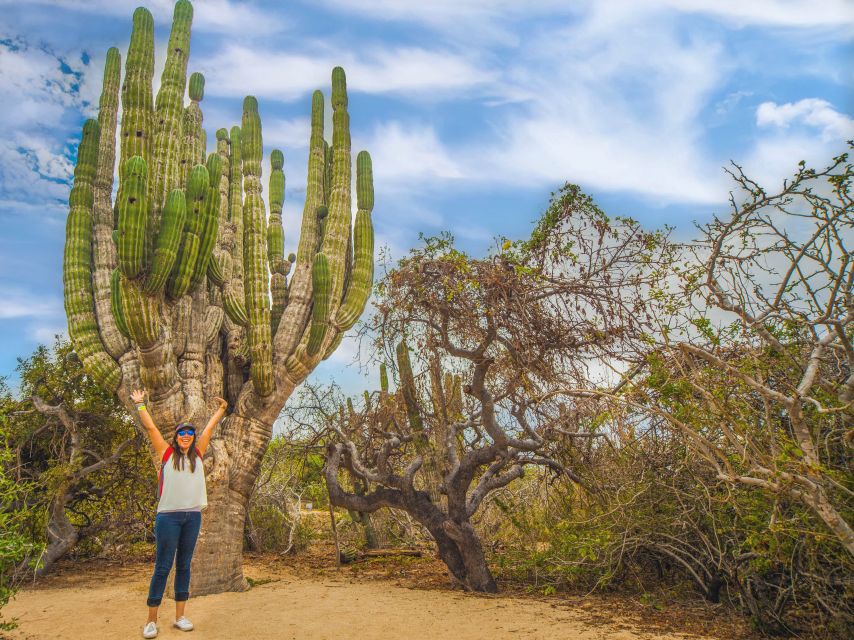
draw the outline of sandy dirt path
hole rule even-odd
[[[710,636],[642,629],[625,620],[604,618],[571,604],[510,596],[485,597],[449,590],[407,588],[388,581],[354,581],[344,575],[303,576],[281,571],[271,572],[260,566],[246,571],[262,582],[246,592],[221,594],[191,599],[186,613],[197,626],[191,637],[171,627],[173,601],[165,600],[161,610],[159,638],[243,640],[289,639],[300,640],[387,640],[449,638],[456,640],[547,640],[566,639],[591,640],[708,640]],[[150,568],[146,565],[100,567],[77,573],[69,572],[23,590],[3,611],[5,617],[17,617],[20,627],[7,635],[14,640],[67,639],[123,639],[140,637]]]

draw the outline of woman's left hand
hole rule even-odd
[[[219,409],[220,409],[224,411],[228,408],[228,402],[224,399],[220,397],[214,397],[213,400],[215,400],[219,402]]]

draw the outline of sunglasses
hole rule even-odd
[[[190,425],[179,425],[177,432],[177,436],[195,435],[195,428]]]

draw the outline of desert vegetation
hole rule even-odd
[[[296,251],[285,257],[283,153],[274,149],[265,162],[258,100],[247,95],[240,124],[216,131],[216,151],[208,155],[203,119],[204,76],[188,71],[193,6],[177,1],[159,92],[153,96],[154,24],[147,9],[136,9],[122,80],[120,51],[108,51],[97,118],[82,127],[67,220],[63,280],[69,336],[18,360],[19,384],[0,388],[0,608],[23,582],[49,575],[60,561],[151,554],[156,468],[128,394],[145,387],[151,414],[165,433],[181,420],[203,421],[219,395],[232,406],[204,459],[209,501],[193,569],[194,595],[246,590],[241,560],[245,551],[298,557],[320,538],[335,538],[337,562],[351,562],[371,552],[435,554],[447,568],[447,587],[494,594],[510,584],[548,595],[598,591],[638,594],[652,603],[662,592],[739,611],[764,635],[848,634],[854,630],[854,297],[852,165],[846,153],[815,169],[802,162],[782,185],[760,185],[733,163],[730,209],[704,224],[687,240],[604,211],[574,183],[559,189],[525,238],[501,237],[482,256],[463,252],[450,232],[427,238],[375,278],[372,158],[363,150],[352,165],[346,78],[340,66],[331,70],[332,134],[324,139],[324,95],[313,94],[305,201]],[[337,349],[349,331],[372,383],[365,391],[306,381],[315,367]],[[262,198],[262,165],[270,167],[267,203]]]

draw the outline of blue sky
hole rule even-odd
[[[672,223],[680,235],[690,236],[693,223],[724,212],[730,184],[721,168],[733,159],[764,184],[775,185],[802,160],[818,165],[844,150],[844,140],[854,138],[854,3],[846,0],[450,0],[407,2],[400,0],[346,0],[278,1],[196,0],[190,69],[206,74],[205,127],[209,134],[238,122],[243,95],[259,97],[266,151],[283,149],[287,183],[285,213],[286,252],[295,248],[304,192],[310,94],[317,87],[328,93],[330,69],[339,64],[347,70],[354,151],[365,147],[373,156],[376,194],[374,221],[378,242],[398,257],[417,241],[418,234],[451,230],[464,248],[479,254],[489,249],[494,236],[524,237],[548,201],[549,193],[568,180],[580,184],[610,213],[633,216],[651,228]],[[105,52],[111,45],[126,50],[136,0],[0,0],[0,128],[0,375],[13,375],[16,359],[65,329],[60,278],[66,205],[80,127],[97,105]],[[172,1],[147,1],[156,23],[158,78],[171,19]],[[354,345],[348,343],[314,375],[325,381],[353,358]]]

